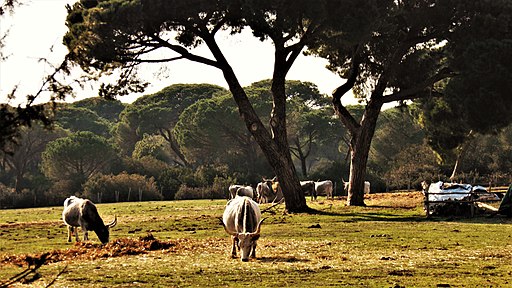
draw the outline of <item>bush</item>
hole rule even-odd
[[[176,194],[182,185],[185,185],[189,187],[195,187],[199,186],[194,176],[194,172],[189,168],[177,167],[171,167],[163,171],[158,178],[158,184],[163,195],[165,200],[171,200],[175,199]]]
[[[181,185],[176,194],[175,197],[176,200],[184,200],[207,199],[225,199],[227,194],[223,191],[217,191],[212,187],[190,187],[186,185]]]
[[[233,184],[233,183],[237,183],[236,179],[234,179],[230,177],[225,178],[223,177],[215,177],[212,188],[213,193],[215,194],[215,198],[218,199],[228,199],[229,197],[229,186]]]
[[[133,201],[143,201],[160,200],[163,198],[153,178],[147,178],[141,175],[122,173],[118,175],[99,175],[92,178],[84,184],[83,188],[85,197],[99,203],[104,202]]]

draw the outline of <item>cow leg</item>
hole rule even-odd
[[[84,236],[84,241],[88,241],[89,240],[88,235],[88,231],[86,229],[82,228]]]
[[[68,225],[67,227],[68,237],[68,242],[70,242],[73,240],[71,239],[72,235],[73,227]]]
[[[78,227],[71,227],[71,234],[74,234],[75,235],[75,239],[78,243],[80,241],[78,233]]]
[[[232,258],[236,258],[237,257],[236,254],[237,254],[236,252],[236,248],[238,240],[239,239],[235,236],[232,236],[232,244],[233,242],[231,256]]]

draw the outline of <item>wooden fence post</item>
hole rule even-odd
[[[430,189],[426,189],[425,192],[425,201],[424,201],[426,208],[426,217],[429,218],[430,218],[429,196],[429,192],[427,191]]]

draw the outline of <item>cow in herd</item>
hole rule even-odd
[[[226,232],[232,236],[232,249],[231,254],[233,258],[237,257],[236,249],[240,249],[240,254],[241,260],[245,262],[249,260],[249,257],[256,258],[256,251],[257,241],[260,237],[261,225],[264,219],[261,219],[261,212],[258,204],[248,196],[235,196],[235,198],[230,200],[226,205],[221,222]]]
[[[81,227],[84,235],[82,240],[86,241],[89,240],[88,235],[88,231],[94,231],[102,243],[105,244],[109,242],[109,230],[117,224],[117,217],[116,215],[113,221],[105,225],[97,210],[96,206],[89,200],[71,196],[64,201],[64,209],[62,213],[62,218],[68,229],[68,242],[71,242],[72,234],[75,234],[76,240],[80,242],[78,234],[77,227]]]
[[[280,186],[278,182],[276,176],[272,179],[267,179],[263,178],[263,181],[257,184],[256,191],[256,201],[261,204],[266,203],[273,203],[281,201],[284,197]],[[313,181],[309,180],[307,181],[301,181],[300,184],[305,195],[310,196],[312,200],[316,200],[318,196],[325,196],[328,198],[333,198],[333,182],[329,180],[319,181]]]
[[[246,196],[252,198],[254,198],[254,191],[252,187],[250,186],[248,186],[233,184],[234,185],[230,185],[228,189],[229,191],[230,199],[234,199],[237,195],[240,196]]]
[[[221,219],[221,223],[227,233],[232,236],[232,247],[231,254],[233,258],[237,257],[237,248],[240,252],[240,257],[243,262],[248,261],[250,257],[256,258],[256,252],[257,240],[260,238],[261,226],[264,219],[262,219],[259,204],[272,202],[273,203],[281,201],[284,197],[276,177],[272,179],[263,179],[263,181],[257,184],[256,194],[251,186],[239,185],[234,184],[229,187],[229,195],[230,199],[226,205],[223,215]],[[109,230],[117,224],[117,215],[112,222],[105,224],[100,216],[96,207],[93,202],[89,200],[71,196],[64,201],[64,209],[62,213],[62,218],[68,229],[68,242],[71,242],[73,233],[76,237],[76,241],[80,241],[78,234],[77,228],[81,227],[83,234],[83,240],[89,240],[88,231],[94,231],[103,245],[109,242]],[[333,183],[329,180],[322,181],[301,181],[300,183],[305,195],[311,195],[311,198],[316,200],[319,195],[329,198],[333,197]],[[365,191],[367,183],[369,191],[369,183],[365,182]]]
[[[369,181],[365,181],[364,184],[364,194],[370,194],[371,190],[370,192],[370,183]],[[344,191],[348,193],[349,186],[349,182],[347,181],[346,183],[343,179],[342,181],[344,186]]]

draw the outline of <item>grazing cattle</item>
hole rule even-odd
[[[263,192],[261,193],[268,193],[269,197],[265,197],[267,202],[259,202],[261,203],[265,203],[272,202],[272,203],[276,202],[280,202],[284,197],[280,186],[278,180],[277,182],[277,177],[272,178],[274,179],[264,179],[263,177],[263,182],[259,182],[261,183],[265,183],[266,185],[269,189],[267,190],[262,190]]]
[[[105,225],[99,214],[95,205],[90,200],[74,197],[76,196],[71,196],[64,201],[64,209],[62,213],[62,218],[68,229],[68,242],[71,242],[71,235],[75,232],[76,241],[80,241],[78,234],[77,227],[81,227],[84,234],[84,241],[89,240],[88,235],[88,231],[94,231],[103,245],[109,242],[109,229],[113,227],[117,224],[117,217],[109,224]]]
[[[328,198],[332,198],[333,192],[333,184],[331,180],[324,180],[326,181],[321,181],[315,182],[314,195],[313,197],[316,201],[317,197],[317,196],[321,196],[324,195]]]
[[[365,181],[364,184],[364,194],[370,194],[370,183],[369,181]],[[346,181],[342,180],[344,186],[344,190],[347,194],[348,193],[349,183],[350,182],[344,182]]]
[[[240,254],[241,260],[245,262],[249,260],[249,257],[255,258],[257,242],[260,236],[261,225],[264,219],[261,219],[261,212],[257,203],[250,198],[245,196],[238,196],[228,202],[224,211],[222,220],[222,224],[226,232],[232,236],[232,249],[231,254],[233,258],[236,258],[236,248],[240,249]]]
[[[271,183],[265,182],[261,182],[257,184],[256,191],[257,202],[260,204],[268,203],[273,201],[274,200],[276,195],[275,194],[272,189]]]
[[[301,186],[305,196],[311,195],[311,200],[313,200],[315,193],[315,182],[313,181],[300,181]]]
[[[234,199],[237,195],[240,196],[246,196],[252,198],[254,197],[254,192],[252,187],[251,186],[247,186],[232,184],[234,185],[230,185],[228,189],[229,189],[230,199]]]

